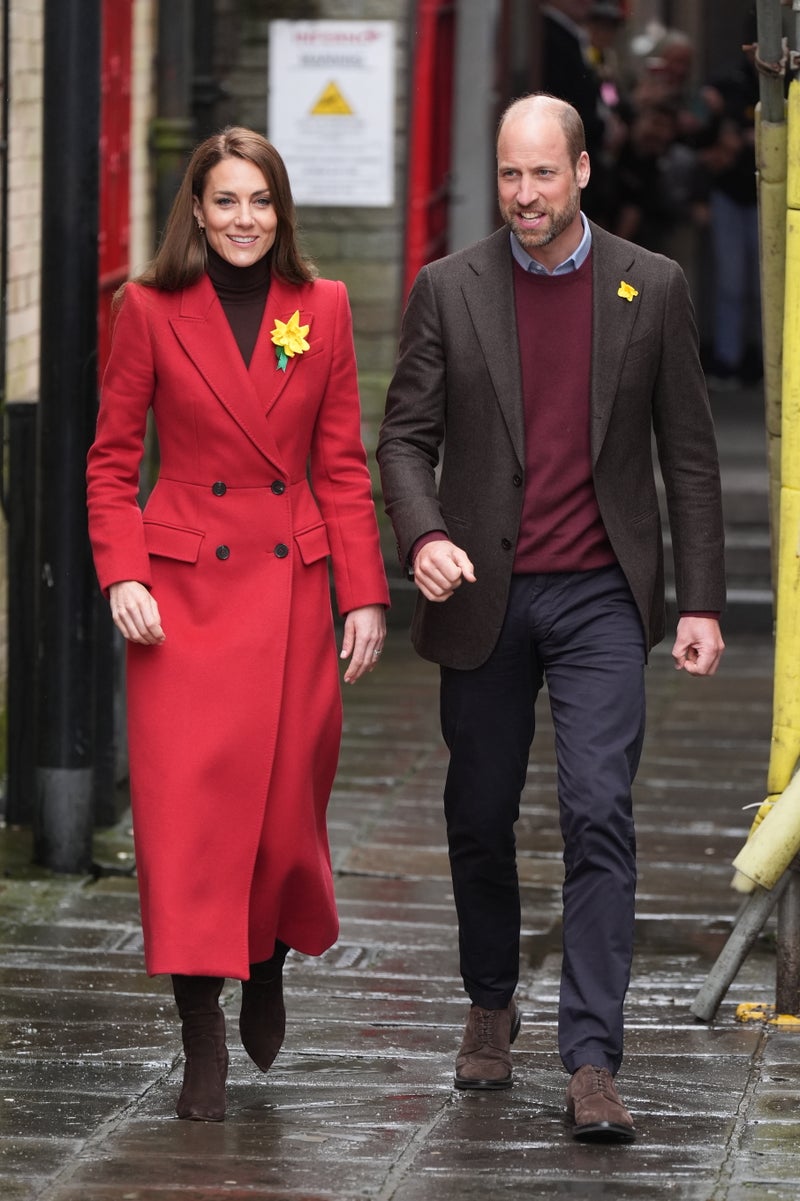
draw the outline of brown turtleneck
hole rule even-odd
[[[227,318],[245,363],[249,367],[261,325],[266,299],[269,291],[271,275],[271,251],[250,266],[240,267],[230,263],[208,246],[207,251],[207,271]]]

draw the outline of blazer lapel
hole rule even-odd
[[[645,284],[636,262],[635,249],[618,239],[612,238],[603,230],[593,224],[593,306],[591,412],[592,416],[591,435],[592,458],[596,463],[607,430],[622,368],[638,309],[643,300]],[[635,296],[625,288],[626,284],[636,291]]]
[[[464,298],[473,323],[476,341],[484,357],[505,422],[520,464],[525,464],[525,436],[521,376],[513,281],[513,267],[508,230],[504,227],[475,247],[469,261],[474,277],[466,281],[463,288]]]
[[[265,457],[278,468],[282,470],[282,455],[265,419],[266,405],[254,383],[254,376],[245,365],[221,305],[208,277],[204,275],[196,284],[184,290],[181,298],[180,315],[169,321],[179,342],[210,389],[250,440]],[[265,311],[257,347],[264,338]]]

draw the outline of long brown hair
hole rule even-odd
[[[277,219],[276,235],[272,250],[272,272],[287,282],[297,284],[311,281],[317,275],[314,266],[303,254],[298,246],[296,214],[286,167],[277,150],[264,136],[244,127],[230,126],[205,140],[195,148],[172,206],[157,253],[147,268],[136,278],[136,282],[168,291],[175,291],[196,282],[206,270],[206,238],[198,228],[193,211],[194,198],[201,200],[209,171],[225,158],[236,157],[250,161],[261,171],[267,183]]]

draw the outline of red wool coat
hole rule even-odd
[[[87,473],[90,534],[100,586],[136,579],[153,590],[167,640],[157,647],[128,644],[127,679],[132,808],[147,971],[248,978],[249,964],[270,957],[276,937],[305,954],[320,954],[338,934],[325,816],[338,756],[341,727],[341,696],[329,590],[329,555],[339,611],[389,601],[360,425],[350,312],[344,285],[323,280],[297,287],[273,278],[255,351],[248,370],[208,277],[176,294],[129,284],[118,319]],[[159,442],[161,472],[143,514],[137,502],[138,476],[148,411],[152,406]],[[297,309],[311,347],[279,370],[270,334],[276,318],[286,322]]]

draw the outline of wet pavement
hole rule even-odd
[[[94,854],[105,875],[59,878],[29,868],[29,834],[0,829],[0,1196],[5,1201],[236,1201],[252,1197],[317,1201],[442,1201],[505,1197],[706,1201],[796,1201],[800,1186],[800,1032],[735,1019],[740,1001],[775,1002],[774,925],[768,924],[709,1025],[696,1022],[689,1009],[726,939],[741,898],[730,890],[731,863],[751,823],[742,806],[763,800],[771,723],[772,643],[768,619],[751,596],[731,616],[725,665],[713,680],[692,680],[672,670],[667,644],[656,651],[648,671],[649,734],[635,792],[640,857],[636,962],[627,1009],[626,1058],[618,1081],[640,1135],[631,1147],[589,1147],[574,1143],[562,1107],[566,1079],[555,1049],[555,1023],[559,967],[561,861],[555,806],[551,726],[542,704],[518,833],[524,928],[520,1001],[525,1020],[514,1050],[515,1084],[510,1092],[465,1094],[452,1089],[453,1061],[467,1009],[457,971],[456,935],[440,805],[446,758],[437,730],[437,670],[414,657],[399,619],[377,673],[346,692],[346,720],[340,771],[329,814],[342,927],[339,943],[319,960],[291,955],[286,970],[288,1029],[284,1050],[266,1077],[248,1059],[237,1040],[238,986],[229,982],[223,995],[231,1050],[227,1121],[218,1125],[177,1121],[173,1111],[182,1071],[179,1033],[168,981],[144,976],[128,822],[98,835]],[[721,414],[720,433],[727,493],[747,521],[764,493],[758,404]]]

